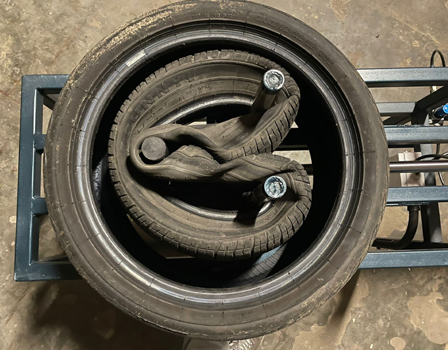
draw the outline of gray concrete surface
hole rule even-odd
[[[183,339],[150,328],[128,317],[106,302],[83,281],[28,283],[14,283],[13,268],[16,213],[16,192],[18,156],[20,81],[22,75],[44,73],[68,73],[94,44],[117,27],[136,16],[170,2],[169,0],[128,0],[124,2],[116,0],[66,0],[60,1],[0,0],[0,301],[0,349],[22,350],[41,349],[64,350],[85,349],[89,350],[114,349],[179,349]],[[284,330],[264,337],[259,348],[264,350],[349,349],[448,349],[448,268],[362,271],[333,299],[308,317]],[[265,0],[261,2],[292,14],[316,29],[338,46],[357,67],[427,66],[432,49],[438,48],[448,53],[448,1],[392,0],[363,1],[337,0]],[[387,209],[380,235],[398,234],[405,228],[406,212],[403,208]],[[416,99],[426,92],[420,89],[392,90],[385,92],[374,92],[375,97],[380,101]],[[443,206],[443,223],[445,234],[448,229],[447,207]],[[47,238],[45,243],[52,244],[52,238]]]

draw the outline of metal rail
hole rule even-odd
[[[397,162],[389,162],[389,169],[391,173],[410,173],[433,172],[448,172],[448,161],[401,161]],[[309,175],[313,175],[313,168],[312,164],[302,164],[308,174]]]
[[[408,173],[431,172],[444,172],[448,171],[448,161],[403,161],[399,162],[390,162],[390,173]]]

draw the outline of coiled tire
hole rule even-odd
[[[246,213],[250,220],[238,218],[242,213],[226,211],[229,217],[221,217],[211,212],[209,216],[186,209],[185,204],[181,206],[166,200],[160,192],[164,184],[153,180],[154,185],[150,187],[147,181],[138,181],[134,176],[128,160],[130,143],[141,131],[163,123],[178,123],[173,114],[198,101],[202,102],[222,98],[229,95],[233,97],[243,95],[253,99],[264,72],[269,69],[281,69],[278,65],[257,55],[231,50],[216,50],[182,58],[166,66],[152,74],[133,91],[120,109],[113,125],[109,143],[109,165],[112,180],[121,201],[131,216],[142,228],[155,237],[166,242],[187,254],[211,259],[234,260],[254,257],[278,247],[294,235],[303,223],[311,205],[311,191],[307,174],[299,163],[293,162],[296,171],[290,177],[291,184],[301,193],[301,197],[285,196],[282,200],[273,202],[261,215],[256,216],[251,213],[249,208]],[[252,150],[258,150],[258,145],[268,144],[268,137],[280,140],[290,131],[285,120],[285,127],[273,126],[266,131],[268,136],[261,132],[256,139],[251,139],[245,147],[244,154],[249,155]],[[195,197],[202,196],[222,201],[226,191],[214,195],[212,189],[222,185],[216,184],[211,186],[201,185],[206,189],[196,191]],[[277,99],[283,101],[298,88],[285,71],[286,81],[285,88]],[[286,164],[291,160],[270,154],[262,154],[263,163],[278,164]],[[291,115],[289,119],[294,120],[296,115]],[[186,184],[187,188],[191,188],[192,184]]]
[[[377,109],[367,88],[352,65],[333,45],[315,31],[293,17],[268,7],[244,1],[215,2],[206,0],[173,4],[135,19],[106,38],[90,51],[72,73],[56,104],[48,131],[46,144],[45,187],[50,216],[54,227],[68,256],[81,275],[110,302],[129,314],[159,328],[194,337],[217,339],[240,339],[259,336],[283,328],[311,312],[341,289],[356,270],[374,239],[385,205],[388,183],[387,143]],[[256,283],[233,288],[211,289],[182,284],[156,273],[136,259],[117,238],[117,234],[106,221],[93,195],[91,174],[95,156],[96,143],[105,123],[116,116],[107,113],[117,93],[135,82],[130,78],[148,66],[151,72],[176,59],[177,54],[188,54],[217,48],[242,49],[268,58],[286,68],[301,87],[303,101],[297,122],[300,128],[311,131],[319,126],[313,118],[318,112],[320,124],[329,126],[321,129],[318,137],[309,137],[308,141],[315,171],[312,208],[300,235],[294,236],[290,241],[277,270],[271,276]],[[295,236],[308,236],[309,242],[296,241]]]

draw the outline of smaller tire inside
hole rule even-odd
[[[260,154],[262,166],[278,164],[279,169],[287,166],[295,171],[286,174],[292,186],[283,198],[274,201],[264,210],[257,206],[248,206],[243,194],[254,189],[254,184],[229,185],[166,182],[149,178],[132,167],[129,160],[130,140],[153,126],[170,123],[198,123],[192,117],[198,117],[200,108],[205,113],[200,116],[202,120],[216,118],[230,119],[236,116],[224,113],[231,110],[238,111],[238,104],[251,103],[258,89],[264,73],[270,69],[281,69],[285,76],[285,86],[276,96],[275,104],[279,104],[298,93],[297,85],[287,72],[270,60],[246,52],[230,50],[216,50],[199,53],[179,59],[152,74],[131,93],[121,108],[113,125],[109,145],[109,164],[112,181],[121,201],[128,213],[139,226],[154,237],[168,243],[175,249],[190,255],[202,258],[222,260],[237,260],[253,258],[280,246],[293,236],[303,223],[311,205],[311,190],[307,173],[299,163],[271,154]],[[289,130],[285,123],[283,128],[276,127],[263,130],[267,138],[282,140]],[[214,102],[222,103],[218,111],[222,114],[208,117],[202,106],[213,106]],[[261,144],[266,141],[261,138],[253,144]],[[184,113],[188,109],[195,113]],[[242,153],[249,155],[249,150]]]

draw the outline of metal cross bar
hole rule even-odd
[[[410,173],[431,172],[444,172],[448,171],[448,161],[401,161],[399,162],[390,162],[389,167],[391,173]]]
[[[388,87],[406,87],[429,86],[445,86],[448,80],[448,68],[436,68],[432,67],[430,68],[397,68],[375,69],[359,69],[358,72],[369,88]]]

